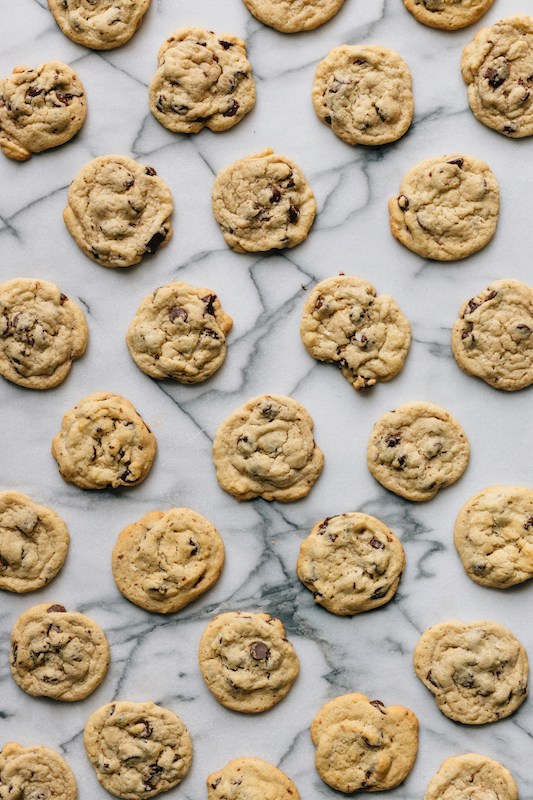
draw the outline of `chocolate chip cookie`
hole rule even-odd
[[[486,756],[475,753],[470,753],[446,759],[429,783],[423,800],[491,800],[518,800],[518,788],[511,773],[500,763]]]
[[[47,747],[41,746],[23,746],[17,743],[5,743],[0,751],[0,799],[19,800],[77,800],[77,790],[75,778],[68,764],[59,754]]]
[[[431,27],[447,30],[454,30],[468,26],[478,20],[491,6],[494,0],[404,0],[404,4],[418,21]]]
[[[101,50],[113,49],[124,44],[134,35],[150,5],[150,0],[85,0],[48,0],[49,7],[59,27],[66,36],[76,43],[92,49]]]
[[[300,795],[294,783],[280,770],[271,764],[254,757],[238,758],[229,762],[223,769],[208,776],[207,781],[208,800],[300,800]]]
[[[244,0],[245,4],[251,13],[261,22],[282,32],[288,33],[311,30],[330,20],[342,7],[344,0]]]

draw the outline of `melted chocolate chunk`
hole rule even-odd
[[[172,323],[179,318],[186,322],[188,318],[188,313],[184,308],[180,307],[173,307],[169,313],[169,318]]]
[[[296,224],[299,218],[300,213],[298,209],[293,205],[291,205],[289,209],[289,217],[290,223],[295,224]]]
[[[164,228],[159,231],[150,239],[145,248],[148,253],[153,254],[157,251],[163,242],[166,238],[167,234],[167,230]]]
[[[232,117],[236,115],[238,111],[239,107],[239,103],[234,99],[231,105],[223,114],[224,117]]]
[[[202,302],[206,303],[206,307],[204,311],[204,315],[207,314],[214,316],[215,311],[214,310],[214,304],[218,296],[211,294],[202,298]]]
[[[47,608],[47,612],[66,612],[66,608],[62,605],[58,604],[54,604]]]
[[[259,661],[268,659],[270,652],[269,648],[265,643],[260,641],[255,641],[250,647],[250,654],[254,660]]]
[[[145,171],[146,174],[150,176],[154,176],[157,175],[156,171],[153,167],[149,166],[146,166]]]

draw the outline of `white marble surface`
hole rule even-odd
[[[3,281],[19,276],[50,278],[87,310],[91,345],[60,388],[40,394],[0,381],[2,448],[0,487],[20,490],[59,511],[71,530],[71,547],[65,568],[48,588],[27,596],[3,593],[0,599],[0,741],[49,744],[65,755],[77,776],[80,800],[106,798],[83,752],[82,727],[90,712],[112,699],[154,700],[178,712],[189,728],[196,748],[190,776],[169,797],[203,799],[205,777],[237,755],[256,755],[279,765],[293,778],[304,799],[338,797],[316,775],[308,726],[323,701],[352,690],[412,708],[421,722],[420,753],[412,775],[389,797],[416,800],[444,757],[473,750],[503,760],[516,776],[522,800],[533,799],[532,769],[533,700],[508,719],[479,729],[455,724],[443,716],[412,670],[412,651],[423,628],[447,618],[492,618],[508,625],[533,657],[533,584],[502,592],[477,586],[465,576],[451,540],[456,512],[471,495],[491,484],[532,484],[531,390],[504,394],[460,372],[450,352],[450,332],[460,304],[499,277],[531,280],[531,196],[533,141],[508,140],[478,123],[470,113],[459,69],[460,51],[482,25],[511,14],[531,12],[531,0],[497,0],[482,22],[460,32],[447,33],[420,26],[398,0],[347,0],[339,15],[319,30],[298,35],[282,35],[258,23],[239,0],[154,0],[141,29],[128,45],[103,53],[88,51],[63,37],[43,0],[0,0],[0,74],[7,76],[15,65],[64,59],[78,71],[87,91],[89,111],[85,126],[73,142],[20,164],[0,157],[0,274]],[[67,186],[78,169],[94,156],[116,151],[154,166],[170,186],[175,200],[174,236],[168,247],[131,270],[107,270],[84,258],[65,229],[62,218]],[[397,244],[389,233],[386,203],[405,171],[422,158],[449,152],[466,152],[489,162],[501,184],[501,221],[494,241],[477,255],[452,265],[427,262]],[[218,488],[209,452],[217,425],[243,401],[263,391],[292,395],[312,413],[326,468],[307,500],[287,505],[257,501],[240,504]],[[363,395],[356,394],[334,366],[316,363],[302,348],[297,329],[306,287],[339,271],[360,275],[395,297],[413,325],[414,341],[405,369],[396,379]],[[246,37],[259,93],[256,109],[230,132],[189,137],[172,134],[160,126],[148,111],[147,88],[155,69],[157,48],[177,27],[193,24]],[[176,505],[191,506],[212,519],[223,536],[228,557],[222,579],[211,592],[178,614],[165,617],[144,612],[121,597],[111,576],[110,554],[120,529],[150,511]],[[408,564],[396,600],[379,610],[351,618],[337,618],[316,605],[294,574],[300,541],[318,519],[354,509],[377,515],[403,539]],[[309,98],[315,65],[333,47],[344,43],[382,44],[401,52],[413,71],[416,115],[412,129],[400,142],[378,149],[353,148],[340,141],[316,118]],[[300,164],[317,196],[319,214],[307,242],[291,251],[255,256],[233,254],[226,246],[210,211],[210,193],[215,172],[232,161],[271,145]],[[215,289],[234,320],[226,365],[204,385],[184,386],[154,382],[138,370],[128,355],[123,335],[140,300],[154,288],[175,278]],[[301,660],[301,675],[287,698],[269,713],[249,717],[227,711],[213,699],[199,676],[196,653],[200,635],[210,617],[225,610],[264,610],[283,619]],[[107,678],[93,696],[72,705],[28,697],[13,683],[8,666],[9,631],[18,615],[36,602],[59,602],[92,615],[106,629],[113,658]],[[130,399],[154,430],[160,448],[152,472],[140,487],[118,492],[88,492],[62,482],[49,450],[63,413],[85,395],[96,390],[112,390]],[[471,441],[471,462],[463,479],[426,504],[413,504],[385,491],[367,472],[364,453],[372,425],[383,412],[410,400],[428,400],[444,406],[458,418]]]

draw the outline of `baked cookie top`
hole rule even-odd
[[[288,33],[311,30],[323,24],[332,18],[342,7],[344,0],[244,0],[245,4],[251,13],[261,22],[282,32]]]
[[[68,764],[59,754],[45,746],[23,746],[17,743],[10,742],[5,744],[0,751],[0,798],[27,799],[39,798],[39,800],[77,800],[77,790],[75,778]]]
[[[448,30],[454,30],[468,26],[478,20],[491,6],[494,0],[404,0],[404,4],[418,21],[428,26]]]
[[[158,52],[158,67],[150,86],[149,95],[150,110],[159,122],[171,131],[181,133],[196,133],[206,127],[213,131],[222,131],[233,127],[254,107],[256,95],[251,66],[246,56],[246,44],[233,34],[219,34],[202,28],[188,27],[179,29],[166,39]]]
[[[307,495],[323,470],[324,457],[313,438],[313,420],[305,408],[292,398],[274,395],[260,395],[250,400],[230,415],[219,427],[214,438],[212,451],[217,480],[222,488],[240,500],[245,500],[260,496],[265,500],[294,501]]]
[[[11,633],[11,671],[14,679],[21,688],[30,695],[48,697],[64,701],[75,701],[85,698],[98,687],[106,675],[109,663],[109,645],[101,628],[89,616],[76,612],[69,612],[60,604],[45,603],[31,607],[18,618]]]
[[[84,314],[77,304],[64,295],[56,285],[46,280],[17,278],[0,285],[0,374],[12,382],[27,388],[43,390],[55,387],[65,379],[71,368],[73,361],[79,358],[85,351],[88,339],[88,329]]]
[[[68,141],[79,131],[86,117],[86,100],[83,86],[78,76],[68,65],[58,61],[50,61],[37,67],[17,66],[10,77],[0,79],[0,148],[7,157],[20,161],[28,160],[31,155],[60,145]]]
[[[309,535],[301,544],[297,565],[297,574],[302,583],[313,593],[314,601],[337,615],[351,615],[382,606],[391,600],[397,589],[405,564],[405,554],[400,541],[384,524],[374,517],[361,513],[347,513],[325,518],[314,526]]]
[[[331,50],[318,66],[315,75],[312,92],[312,98],[315,110],[320,120],[329,125],[334,133],[349,144],[380,145],[395,141],[403,136],[410,126],[414,111],[411,74],[405,61],[395,52],[380,46],[344,45]]]
[[[487,756],[474,753],[469,753],[445,759],[429,783],[423,800],[491,800],[518,800],[518,788],[511,773],[503,765]]]
[[[471,109],[478,120],[487,126],[509,137],[518,138],[533,135],[533,99],[531,90],[533,85],[533,16],[519,15],[501,20],[491,27],[480,30],[464,50],[461,62],[461,69],[464,81],[468,86],[468,98]]]
[[[108,792],[125,800],[137,800],[151,797],[175,787],[188,774],[192,759],[192,741],[186,726],[175,713],[152,702],[140,702],[118,701],[102,706],[89,717],[84,730],[84,745],[99,782]]]
[[[322,780],[336,790],[349,793],[361,790],[378,791],[391,789],[399,785],[411,771],[416,758],[418,747],[418,721],[414,713],[402,706],[386,706],[379,700],[371,700],[363,694],[351,693],[334,698],[324,705],[315,717],[310,730],[313,743],[316,747],[315,766]]]
[[[303,173],[294,161],[268,150],[242,158],[219,172],[214,183],[212,195],[213,213],[227,244],[236,252],[264,252],[272,249],[291,248],[305,240],[313,223],[316,211],[315,199]]]
[[[142,19],[150,4],[150,0],[72,0],[48,0],[49,7],[59,27],[66,36],[76,43],[92,49],[101,50],[113,49],[127,42],[134,34],[141,23]]]
[[[422,634],[414,653],[414,667],[419,678],[435,697],[436,703],[444,715],[458,722],[473,725],[483,724],[496,721],[512,714],[526,699],[528,679],[528,660],[526,652],[520,643],[507,628],[496,622],[485,620],[469,623],[453,620],[433,625]]]
[[[0,589],[18,593],[25,593],[41,588],[49,583],[57,574],[63,565],[67,554],[69,543],[69,533],[65,524],[56,512],[35,502],[24,494],[12,491],[0,492]]]
[[[390,225],[393,236],[406,247],[424,258],[442,261],[458,260],[473,254],[486,246],[495,234],[499,213],[499,190],[496,178],[486,163],[467,155],[446,155],[422,161],[406,173],[401,182],[399,194],[389,200]]]
[[[380,381],[388,381],[397,375],[403,367],[411,342],[411,330],[409,322],[393,299],[385,294],[377,296],[375,288],[365,280],[353,276],[340,275],[320,281],[307,297],[303,309],[300,325],[300,334],[307,351],[317,360],[338,363],[344,377],[358,390],[373,386]]]
[[[126,340],[131,356],[142,371],[156,379],[171,378],[181,383],[192,384],[206,380],[220,368],[226,357],[226,334],[232,329],[233,319],[223,311],[218,296],[210,289],[192,286],[182,282],[172,282],[155,290],[142,301],[127,331]]]
[[[218,531],[205,517],[188,508],[173,508],[166,512],[153,512],[121,531],[113,551],[112,568],[115,581],[122,594],[135,604],[149,611],[167,613],[178,611],[208,590],[218,579],[224,563],[224,545]]]
[[[80,248],[90,259],[103,266],[114,268],[130,266],[139,262],[145,254],[153,254],[168,243],[172,234],[170,216],[173,210],[172,196],[167,186],[152,167],[142,165],[128,157],[120,155],[108,155],[96,158],[84,166],[76,175],[69,186],[67,204],[63,215],[66,226]]]
[[[494,387],[507,391],[522,389],[533,383],[533,288],[516,280],[504,279],[492,282],[486,289],[463,304],[459,312],[459,318],[454,325],[452,335],[452,350],[457,363],[465,372],[481,378]]]
[[[439,490],[452,484],[462,475],[468,463],[470,450],[466,435],[459,424],[450,413],[432,403],[415,402],[400,406],[395,410],[384,414],[373,427],[367,451],[367,462],[369,470],[376,480],[389,490],[409,500],[422,501],[431,499]]]
[[[284,627],[281,621],[264,613],[228,612],[216,616],[207,626],[201,638],[199,648],[199,663],[202,675],[209,689],[218,701],[227,708],[246,713],[258,713],[269,709],[282,700],[291,688],[299,672],[299,659],[293,647],[286,637]]]
[[[101,392],[88,395],[64,415],[60,431],[52,440],[52,454],[57,461],[60,473],[65,480],[85,489],[102,489],[107,487],[132,486],[142,482],[150,471],[156,452],[156,439],[130,402],[121,396],[110,393]]]
[[[295,785],[286,774],[271,764],[258,758],[238,758],[229,762],[223,769],[208,776],[207,781],[208,800],[300,800],[300,795]]]

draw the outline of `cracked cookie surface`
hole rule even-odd
[[[332,18],[342,7],[344,0],[244,0],[245,4],[251,13],[261,22],[282,32],[288,33],[311,30],[323,24]]]
[[[47,800],[77,800],[77,790],[75,778],[66,761],[56,751],[44,746],[23,746],[17,743],[5,743],[0,751],[0,796],[1,800]]]
[[[280,770],[271,764],[260,759],[252,757],[233,759],[223,769],[208,776],[207,781],[208,800],[300,800],[300,795],[294,783]]]
[[[71,40],[90,49],[107,50],[123,45],[134,35],[150,5],[151,0],[82,0],[48,0],[49,8],[62,32]]]
[[[475,753],[468,753],[463,755],[448,758],[441,765],[438,771],[430,781],[423,800],[518,800],[518,788],[510,771],[501,764],[487,756]]]
[[[404,0],[405,6],[419,22],[432,27],[447,30],[454,30],[468,26],[478,20],[493,4],[494,0]]]

